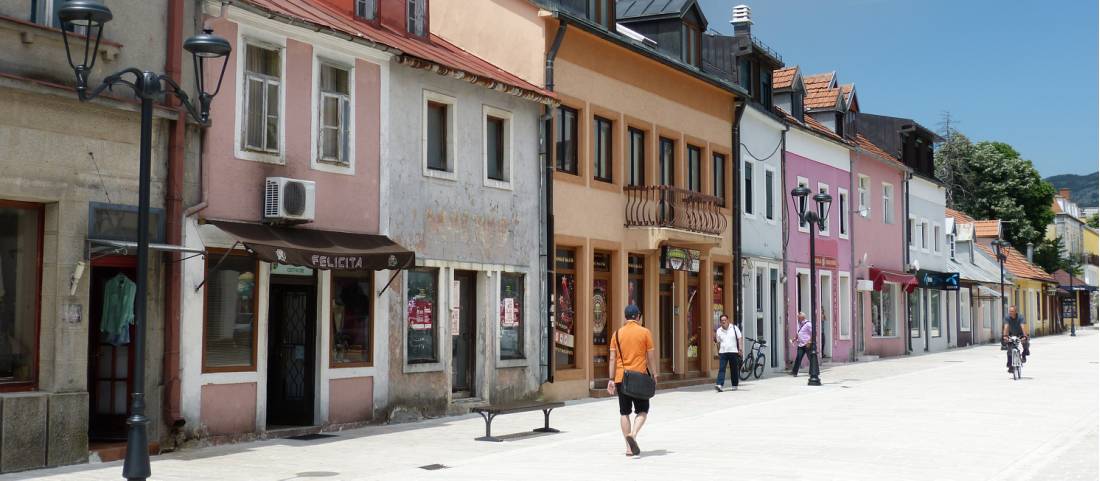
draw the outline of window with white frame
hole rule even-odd
[[[775,220],[775,209],[774,205],[775,195],[775,172],[770,169],[765,169],[765,218],[768,220]]]
[[[493,186],[506,187],[510,182],[512,141],[511,136],[512,116],[510,112],[488,106],[483,106],[484,133],[483,146],[486,183]]]
[[[280,153],[280,120],[281,52],[279,48],[268,47],[247,43],[245,55],[244,84],[244,99],[242,116],[243,149],[269,153]]]
[[[839,216],[839,235],[843,238],[848,238],[848,230],[849,212],[850,208],[848,198],[848,192],[844,189],[838,187],[838,210],[837,212]]]
[[[906,233],[908,245],[912,248],[915,247],[915,243],[916,235],[915,230],[917,227],[915,218],[910,217],[907,222],[907,226]]]
[[[850,275],[846,274],[839,274],[838,279],[838,284],[839,312],[840,316],[839,321],[839,334],[841,338],[846,339],[850,337],[851,333],[851,310],[852,306],[851,297],[851,286]]]
[[[858,208],[862,215],[865,216],[869,215],[870,211],[870,178],[865,175],[859,175],[858,178]]]
[[[367,20],[374,20],[376,17],[377,0],[355,0],[355,13],[357,17]]]
[[[883,222],[886,224],[894,224],[894,188],[893,184],[883,183]]]
[[[881,291],[871,291],[871,302],[872,336],[877,337],[891,337],[897,335],[897,311],[896,307],[897,299],[897,284],[887,282],[882,285]]]
[[[424,95],[424,111],[422,156],[425,175],[435,177],[454,179],[455,173],[454,136],[454,111],[455,101],[452,97],[425,90]]]
[[[346,165],[350,165],[350,127],[351,119],[350,96],[350,72],[345,69],[322,62],[319,66],[319,83],[320,99],[319,108],[318,157],[320,161]]]
[[[753,167],[752,163],[748,161],[744,161],[743,174],[743,180],[744,184],[743,193],[743,208],[745,216],[754,216],[754,208],[753,171]]]
[[[937,337],[941,336],[941,290],[932,289],[928,291],[929,295],[929,325],[930,335],[933,337]]]
[[[424,36],[425,32],[426,6],[427,0],[406,0],[407,6],[407,31],[411,34],[418,36]]]
[[[920,246],[923,251],[928,251],[929,245],[928,232],[929,234],[929,221],[922,219],[920,226]]]
[[[831,229],[831,223],[834,216],[829,214],[824,224],[824,229],[820,231],[820,236],[829,236]],[[822,183],[818,183],[818,193],[826,194],[830,194],[830,185]],[[816,202],[811,202],[811,208],[816,209]]]

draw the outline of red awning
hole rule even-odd
[[[918,281],[914,275],[907,273],[875,268],[871,268],[869,273],[873,284],[874,290],[881,290],[883,282],[899,283],[906,292],[911,292],[918,286]]]

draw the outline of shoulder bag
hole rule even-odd
[[[621,332],[621,328],[615,335],[618,356],[623,365],[624,371],[621,387],[622,393],[627,396],[638,399],[649,399],[653,397],[656,389],[656,385],[655,381],[648,371],[644,373],[637,371],[626,369],[622,354],[621,344],[619,340]]]

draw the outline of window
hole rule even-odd
[[[578,173],[577,158],[578,131],[577,118],[578,113],[577,110],[561,105],[558,109],[558,123],[556,133],[557,170],[575,175]]]
[[[242,253],[232,252],[219,263],[220,256],[208,256],[205,289],[205,305],[206,309],[204,335],[204,371],[222,371],[245,370],[250,371],[255,369],[255,359],[258,263],[256,259]]]
[[[954,260],[956,257],[956,253],[955,234],[948,234],[946,241],[949,253],[950,259]]]
[[[355,0],[355,13],[357,17],[367,20],[374,20],[376,17],[377,0]]]
[[[848,235],[848,221],[849,213],[848,192],[844,189],[838,189],[838,212],[837,212],[839,219],[839,236],[846,238]]]
[[[660,145],[659,172],[659,183],[662,185],[674,185],[675,179],[675,141],[665,138],[659,138]]]
[[[759,94],[758,101],[766,107],[770,108],[772,105],[772,72],[767,69],[761,69],[759,76],[760,79],[759,84]]]
[[[39,338],[38,333],[40,314],[40,291],[42,272],[42,255],[44,208],[40,204],[19,203],[0,200],[0,294],[0,322],[4,339],[0,355],[0,385],[11,383],[25,383],[30,387],[37,379]]]
[[[483,115],[485,128],[484,147],[484,157],[486,185],[505,188],[509,188],[512,161],[511,156],[512,151],[511,128],[511,113],[488,106],[483,106]]]
[[[645,133],[639,129],[629,128],[629,135],[630,142],[629,149],[629,159],[627,184],[633,186],[645,185]]]
[[[915,247],[915,240],[916,236],[914,230],[917,226],[914,218],[909,218],[908,221],[906,232],[908,244],[910,248]]]
[[[741,57],[738,63],[738,67],[739,83],[745,90],[751,94],[753,90],[752,73],[752,62],[748,55]]]
[[[791,93],[792,97],[792,105],[791,109],[792,109],[791,115],[800,121],[802,121],[804,117],[803,110],[804,110],[803,103],[803,96],[805,94],[801,91],[795,91]]]
[[[922,250],[927,251],[929,247],[928,241],[929,225],[928,220],[922,220],[920,226],[920,238],[921,244],[920,246]]]
[[[774,206],[775,194],[774,171],[770,170],[765,170],[765,218],[768,220],[774,220],[775,218]]]
[[[914,338],[921,338],[921,329],[920,325],[921,309],[923,305],[923,289],[916,289],[908,294],[908,301],[907,318],[910,331],[910,336]]]
[[[331,309],[331,323],[330,364],[334,367],[370,366],[373,356],[373,302],[372,273],[354,274],[332,271]]]
[[[939,224],[933,226],[933,247],[935,252],[937,253],[941,252],[941,230]]]
[[[645,283],[645,256],[638,254],[628,254],[627,305],[633,304],[637,306],[645,319],[645,291],[644,287]]]
[[[701,184],[700,180],[701,174],[701,148],[689,145],[687,148],[688,164],[688,189],[697,192],[701,192]]]
[[[896,310],[897,284],[889,283],[883,283],[881,291],[871,291],[872,327],[872,335],[876,337],[891,337],[897,335]]]
[[[243,148],[268,153],[280,153],[280,90],[281,62],[279,49],[267,49],[256,45],[246,44],[245,65],[245,85],[244,112],[242,116],[244,133]]]
[[[851,336],[851,293],[850,276],[846,274],[840,274],[838,278],[838,291],[839,305],[838,305],[840,317],[839,322],[839,337],[846,339]]]
[[[407,363],[412,364],[437,362],[438,298],[438,269],[418,268],[408,271],[407,292]]]
[[[845,116],[843,112],[836,112],[835,121],[835,128],[837,135],[843,137],[844,135],[844,128]]]
[[[822,236],[829,236],[830,234],[833,215],[828,215],[824,224],[824,228],[819,231]],[[818,183],[818,193],[826,194],[830,194],[830,188],[828,184]],[[809,208],[816,209],[817,207],[816,202],[811,201]]]
[[[500,321],[500,359],[524,359],[524,332],[523,303],[525,298],[524,293],[524,275],[515,273],[501,273],[501,280],[500,305],[499,309]]]
[[[700,39],[698,29],[691,25],[683,24],[681,28],[682,39],[681,40],[681,60],[685,63],[691,65],[698,65],[698,55]]]
[[[427,0],[406,0],[407,6],[407,31],[414,35],[421,36],[425,36],[426,4]]]
[[[555,368],[563,369],[576,367],[575,335],[576,283],[576,250],[569,248],[556,248],[555,265],[556,285],[554,331],[555,359]]]
[[[430,100],[427,105],[427,169],[448,172],[454,171],[449,158],[449,133],[450,129],[449,120],[450,105]]]
[[[612,314],[610,311],[614,301],[611,286],[612,277],[611,270],[611,253],[604,251],[595,251],[593,254],[591,290],[590,318],[592,323],[592,334],[591,341],[593,346],[592,363],[597,373],[601,368],[606,370],[609,362],[608,349],[610,337],[612,332],[610,318]]]
[[[870,177],[863,175],[859,175],[858,180],[858,196],[859,194],[858,203],[859,201],[858,208],[862,216],[866,217],[870,212],[870,199],[869,195],[870,181]]]
[[[350,100],[349,71],[338,67],[321,63],[320,68],[320,93],[318,147],[320,160],[349,166],[350,160],[350,137],[349,132],[351,119]]]
[[[722,154],[714,153],[712,157],[712,191],[714,196],[720,199],[720,206],[726,207],[726,191],[725,187],[726,173],[726,157]]]
[[[883,222],[886,224],[894,224],[894,186],[891,184],[883,184]]]
[[[594,118],[593,138],[594,154],[593,159],[594,179],[605,182],[612,182],[612,121],[598,116]]]
[[[967,332],[971,331],[971,302],[970,291],[966,289],[962,289],[955,294],[958,296],[962,296],[960,303],[962,307],[959,311],[960,316],[959,319],[959,327],[961,331]]]
[[[754,207],[753,202],[754,198],[753,183],[753,164],[748,161],[744,161],[743,174],[744,183],[743,192],[743,209],[745,214],[749,216],[754,216]]]
[[[933,337],[939,337],[941,334],[940,324],[941,326],[941,291],[933,289],[928,291],[929,295],[929,308],[930,330],[930,335]]]

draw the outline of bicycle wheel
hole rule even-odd
[[[746,380],[752,375],[753,369],[755,365],[755,359],[750,357],[743,360],[739,374],[739,380]]]
[[[1014,380],[1018,380],[1022,378],[1022,369],[1020,366],[1016,366],[1014,372]]]
[[[753,375],[757,380],[761,377],[763,373],[765,365],[765,356],[761,352],[756,358],[754,365]]]

